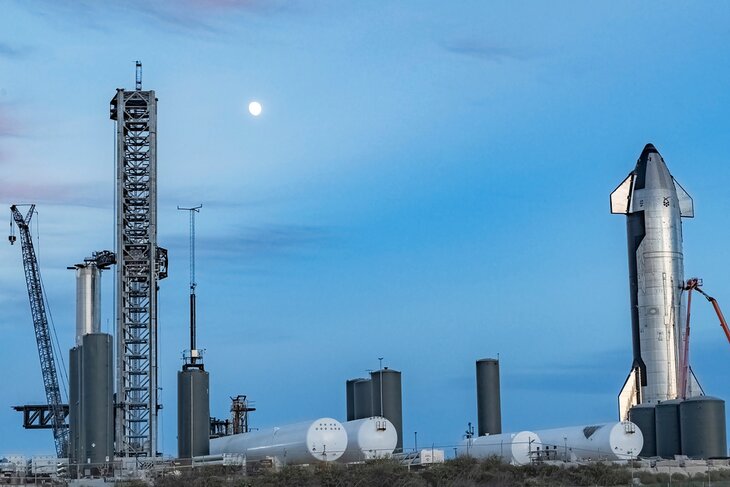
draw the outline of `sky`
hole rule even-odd
[[[228,417],[229,397],[245,393],[256,405],[249,424],[262,428],[326,416],[345,420],[345,382],[383,364],[403,372],[404,447],[436,445],[450,452],[476,417],[475,359],[501,357],[503,431],[538,429],[617,420],[617,395],[632,364],[625,217],[609,214],[609,193],[626,177],[647,142],[657,146],[673,175],[694,198],[696,218],[683,221],[686,277],[703,277],[705,290],[730,309],[730,214],[730,136],[730,5],[720,2],[344,1],[183,0],[179,1],[3,0],[0,27],[0,204],[37,203],[36,245],[58,342],[66,363],[75,328],[74,273],[66,269],[97,250],[113,249],[114,129],[107,107],[117,88],[134,89],[134,61],[143,62],[143,89],[154,89],[158,98],[158,243],[170,251],[170,277],[161,283],[159,297],[161,448],[166,455],[176,454],[176,376],[188,338],[188,215],[175,207],[204,205],[197,219],[198,340],[210,375],[211,415]],[[50,431],[24,431],[13,405],[43,402],[44,394],[18,245],[0,245],[0,332],[6,369],[0,396],[0,453],[44,454],[54,452]],[[709,304],[699,300],[693,305],[692,363],[706,393],[730,399],[726,374],[730,349]],[[103,330],[113,332],[111,271],[103,277]],[[262,115],[253,118],[246,109],[252,99],[264,105]]]

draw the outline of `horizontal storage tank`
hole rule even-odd
[[[656,440],[655,405],[646,403],[632,407],[629,411],[629,420],[638,426],[642,433],[644,441],[644,444],[639,456],[644,458],[657,456]]]
[[[537,450],[537,446],[541,445],[541,440],[537,433],[529,431],[522,431],[515,433],[507,433],[468,438],[462,441],[457,449],[457,456],[470,456],[476,458],[487,458],[493,456],[497,456],[501,458],[503,462],[515,465],[523,465],[531,463],[532,458]]]
[[[347,436],[347,448],[344,454],[338,461],[344,463],[349,463],[387,457],[391,455],[397,446],[397,434],[394,425],[385,417],[372,417],[343,423]]]
[[[569,460],[623,460],[636,458],[642,450],[644,441],[642,432],[634,423],[627,421],[590,425],[578,426],[536,431],[542,442],[541,452],[548,451],[548,456]]]
[[[344,453],[347,447],[347,434],[341,422],[331,418],[321,418],[316,420],[212,439],[210,443],[210,454],[244,454],[248,463],[269,459],[273,460],[276,465],[291,465],[310,464],[321,461],[330,462],[339,459]]]
[[[679,408],[680,413],[682,453],[693,459],[704,459],[727,456],[725,402],[718,398],[707,396],[688,398],[688,399],[680,403]]]

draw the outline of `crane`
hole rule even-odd
[[[681,391],[686,391],[686,387],[689,374],[689,352],[690,330],[690,315],[692,299],[692,292],[696,291],[701,294],[711,303],[719,321],[721,327],[729,343],[730,343],[730,328],[724,316],[716,299],[701,289],[702,284],[702,280],[698,278],[693,278],[688,280],[684,290],[688,291],[687,306],[687,313],[683,344],[680,357],[682,363],[680,381]]]
[[[39,267],[30,233],[30,222],[35,211],[35,205],[31,205],[25,218],[15,204],[10,207],[12,218],[19,230],[22,251],[23,263],[35,334],[39,355],[47,403],[51,411],[51,422],[57,456],[62,458],[67,456],[69,438],[67,429],[64,422],[65,414],[60,391],[58,377],[53,351],[44,301]],[[11,234],[9,238],[11,245],[17,240],[12,231],[11,222]]]

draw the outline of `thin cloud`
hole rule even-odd
[[[77,184],[67,183],[47,183],[7,182],[0,187],[0,201],[15,203],[54,204],[80,206],[97,208],[111,206],[111,198],[100,189],[98,184],[88,183]]]
[[[494,61],[498,62],[508,60],[527,60],[534,57],[532,54],[520,49],[503,46],[477,39],[468,38],[443,43],[442,47],[446,50],[452,53],[479,59],[489,61]]]
[[[238,260],[242,262],[251,263],[262,257],[282,257],[296,255],[301,256],[303,251],[307,251],[322,245],[332,239],[332,233],[328,227],[309,225],[270,224],[255,226],[241,227],[237,233],[227,236],[207,236],[198,235],[196,243],[196,253],[203,258],[223,259],[227,262],[234,262]],[[177,236],[169,242],[170,246],[181,251],[187,247],[189,237]]]
[[[20,124],[15,116],[11,115],[11,114],[6,104],[0,104],[0,137],[15,136],[19,136],[21,131]]]
[[[4,42],[0,42],[0,57],[4,57],[10,59],[20,59],[26,57],[32,51],[26,47],[15,46]]]
[[[233,15],[250,13],[265,15],[283,11],[291,11],[295,9],[294,3],[281,0],[163,0],[153,2],[142,0],[130,0],[126,2],[75,0],[44,0],[42,9],[33,8],[36,14],[56,20],[60,16],[70,21],[83,24],[87,27],[100,30],[107,30],[114,25],[108,20],[119,16],[134,17],[136,21],[174,30],[215,33],[223,30],[218,23],[229,19]],[[49,14],[50,10],[56,13]]]

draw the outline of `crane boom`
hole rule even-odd
[[[52,348],[52,344],[44,302],[39,268],[30,233],[30,223],[36,206],[32,204],[25,218],[16,206],[12,205],[11,212],[13,219],[18,228],[20,236],[24,269],[35,334],[38,350],[47,403],[51,410],[51,421],[57,456],[62,458],[67,456],[68,446],[68,432],[64,423],[65,414],[63,408],[56,367]],[[15,239],[11,239],[11,245]]]

